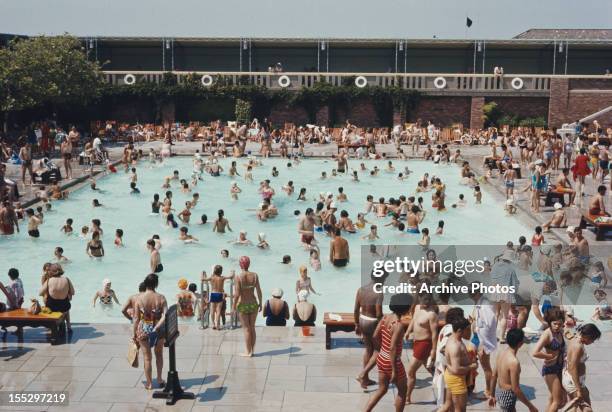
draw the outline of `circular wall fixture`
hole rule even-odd
[[[278,85],[283,88],[286,88],[290,86],[291,82],[290,78],[286,75],[283,75],[279,77],[278,81]]]
[[[523,88],[524,84],[523,80],[520,78],[518,77],[516,77],[512,79],[511,84],[512,88],[516,90],[519,90]]]
[[[213,77],[209,75],[203,75],[201,79],[201,84],[206,87],[211,86],[213,83]]]
[[[359,76],[355,78],[355,85],[360,88],[365,88],[363,87],[367,86],[367,79],[363,76]]]
[[[434,83],[435,88],[440,89],[442,89],[446,87],[447,83],[445,78],[443,77],[436,77],[434,80],[433,85]]]
[[[136,77],[132,74],[126,74],[123,79],[125,84],[130,85],[136,84],[135,83],[136,81]]]

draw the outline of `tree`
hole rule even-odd
[[[75,103],[85,104],[98,96],[104,84],[99,64],[88,60],[80,41],[74,37],[66,35],[62,36],[48,37],[43,36],[26,39],[13,40],[6,49],[0,49],[0,84],[3,88],[0,92],[0,108],[5,114],[5,131],[7,126],[8,117],[11,112],[47,104],[51,105],[54,109],[61,105]]]

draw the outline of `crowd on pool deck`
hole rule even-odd
[[[508,216],[517,213],[516,198],[528,192],[534,212],[540,209],[540,195],[551,187],[569,195],[568,206],[556,203],[551,221],[535,228],[530,241],[523,236],[485,264],[489,275],[507,284],[518,284],[516,271],[537,268],[534,278],[538,289],[525,300],[511,294],[471,294],[475,310],[468,315],[446,294],[393,295],[385,312],[381,295],[374,292],[373,286],[386,280],[375,276],[356,292],[354,312],[357,333],[364,342],[363,370],[356,378],[364,389],[378,384],[365,410],[372,410],[393,384],[396,388],[396,410],[402,410],[411,400],[418,370],[422,367],[431,373],[439,411],[465,410],[469,398],[481,398],[505,411],[513,411],[517,400],[537,411],[518,385],[521,371],[517,353],[524,342],[528,319],[532,313],[540,325],[532,356],[543,360],[542,375],[549,390],[547,412],[561,409],[589,411],[590,397],[585,383],[587,347],[601,337],[599,326],[612,317],[606,294],[608,279],[604,263],[592,257],[581,227],[567,226],[566,208],[580,206],[586,181],[601,182],[587,210],[605,221],[609,216],[605,205],[609,162],[602,131],[595,127],[595,138],[586,130],[578,130],[575,138],[546,131],[515,130],[508,132],[491,129],[481,133],[492,152],[482,160],[486,172],[478,178],[460,150],[435,141],[435,126],[427,132],[425,145],[419,127],[396,127],[389,131],[388,142],[396,144],[400,160],[407,160],[404,148],[432,163],[458,163],[461,183],[472,195],[446,200],[446,183],[429,173],[416,178],[415,196],[398,195],[390,200],[369,195],[364,210],[354,220],[340,207],[347,193],[321,193],[299,216],[296,234],[309,262],[299,268],[292,311],[282,289],[275,288],[265,303],[257,274],[251,270],[251,257],[239,257],[240,273],[223,274],[223,265],[215,264],[211,274],[202,273],[199,280],[205,289],[181,278],[175,299],[181,318],[199,317],[202,326],[223,331],[229,313],[231,325],[239,323],[244,333],[246,357],[256,354],[256,319],[261,311],[268,326],[283,327],[292,316],[295,326],[315,326],[318,309],[307,299],[315,290],[307,271],[323,268],[318,243],[327,238],[330,244],[329,264],[340,267],[352,264],[346,233],[363,232],[362,239],[378,241],[377,225],[366,220],[372,214],[400,232],[419,234],[415,240],[429,259],[431,237],[444,233],[444,220],[433,230],[421,226],[427,211],[423,197],[431,192],[431,207],[441,211],[481,204],[484,185],[501,185],[508,200],[503,206]],[[200,199],[197,193],[182,207],[173,204],[172,189],[191,194],[204,174],[214,177],[224,174],[250,182],[254,168],[265,168],[264,158],[275,152],[287,159],[287,167],[299,167],[308,137],[318,132],[313,128],[293,129],[291,136],[273,134],[268,122],[251,124],[261,145],[260,158],[249,155],[242,166],[233,161],[227,172],[219,163],[224,156],[246,157],[247,125],[239,125],[231,154],[219,135],[208,158],[196,151],[188,178],[178,170],[161,182],[166,193],[154,196],[150,209],[179,232],[178,238],[186,243],[200,241],[189,233],[191,210]],[[133,324],[133,338],[143,353],[147,389],[153,388],[152,363],[155,357],[158,386],[164,385],[161,373],[163,365],[164,318],[169,302],[156,291],[163,268],[161,238],[153,234],[147,243],[150,272],[123,305],[122,312]],[[30,238],[44,237],[44,215],[55,201],[69,201],[71,195],[56,183],[35,193],[41,205],[24,209],[19,202],[19,184],[5,178],[6,164],[0,164],[0,233],[12,236],[24,220]],[[334,156],[335,168],[320,175],[347,174],[357,182],[360,174],[394,173],[399,183],[410,176],[410,168],[396,169],[393,161],[376,151],[377,138],[364,130],[363,144]],[[40,292],[45,310],[67,313],[67,329],[70,334],[71,300],[77,290],[61,267],[68,260],[58,246],[53,263],[44,263]],[[159,163],[172,154],[173,133],[168,129],[160,151],[151,148],[146,154],[129,143],[123,149],[122,168],[130,177],[130,193],[139,194],[137,168],[144,162]],[[94,219],[79,230],[90,259],[104,259],[102,221]],[[2,146],[4,159],[21,164],[23,185],[32,184],[34,149],[27,139],[18,151]],[[568,290],[585,285],[591,288],[596,307],[589,322],[574,315]],[[9,283],[0,287],[7,299],[1,310],[10,310],[24,306],[24,292],[17,267],[9,270]],[[274,219],[279,212],[272,199],[278,195],[267,179],[258,185],[262,203],[255,209],[258,220]],[[59,147],[67,177],[71,175],[71,162],[79,133],[74,129],[60,138]],[[120,304],[108,278],[93,298],[92,305]],[[85,144],[83,153],[101,161],[107,157],[101,139]],[[263,232],[252,242],[243,231],[233,242],[265,249],[271,247]],[[410,282],[418,285],[441,282],[438,272],[415,273]],[[230,222],[221,208],[211,230],[221,233],[232,232]],[[568,245],[546,239],[549,229],[566,227]],[[529,184],[522,188],[514,188],[522,166],[530,172]],[[412,355],[406,368],[401,358],[404,340],[412,341]],[[483,394],[474,393],[476,374],[482,368],[486,386]],[[49,162],[47,153],[58,139],[52,139],[35,150]],[[236,180],[228,188],[230,198],[238,200],[241,190]],[[113,247],[123,247],[123,229],[115,230]],[[296,195],[306,207],[313,197],[303,189]],[[72,235],[74,220],[68,216],[62,232]],[[285,196],[296,196],[291,181],[281,188]],[[345,138],[352,141],[355,128],[347,121]],[[102,163],[105,173],[119,173],[115,165]],[[100,189],[92,174],[88,185],[93,194]],[[369,169],[360,159],[375,159],[376,165]],[[369,377],[375,366],[378,372],[377,383]],[[228,250],[221,250],[220,261],[228,256]],[[94,198],[93,207],[105,207]],[[291,262],[291,256],[282,257],[283,263]],[[490,356],[497,350],[494,366]],[[207,223],[204,214],[197,223]],[[231,284],[228,297],[226,282]]]

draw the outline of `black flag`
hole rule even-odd
[[[472,26],[473,22],[469,17],[466,17],[466,25],[468,28]]]

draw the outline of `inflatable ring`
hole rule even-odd
[[[516,77],[512,79],[511,84],[512,88],[516,90],[519,90],[523,88],[524,84],[523,80],[520,78],[518,77]]]
[[[209,75],[203,75],[201,79],[201,82],[202,86],[207,87],[212,85],[213,83],[213,77]]]
[[[126,74],[123,79],[124,83],[128,85],[132,85],[135,84],[136,80],[136,77],[132,74]]]
[[[360,88],[365,88],[363,87],[367,86],[367,79],[363,76],[360,76],[356,77],[354,82],[356,86]]]
[[[434,83],[435,88],[440,89],[442,89],[446,87],[447,83],[445,78],[443,77],[436,77],[434,80],[433,85]]]
[[[283,88],[286,88],[290,86],[291,82],[290,78],[286,75],[283,75],[279,77],[278,81],[278,85]]]

